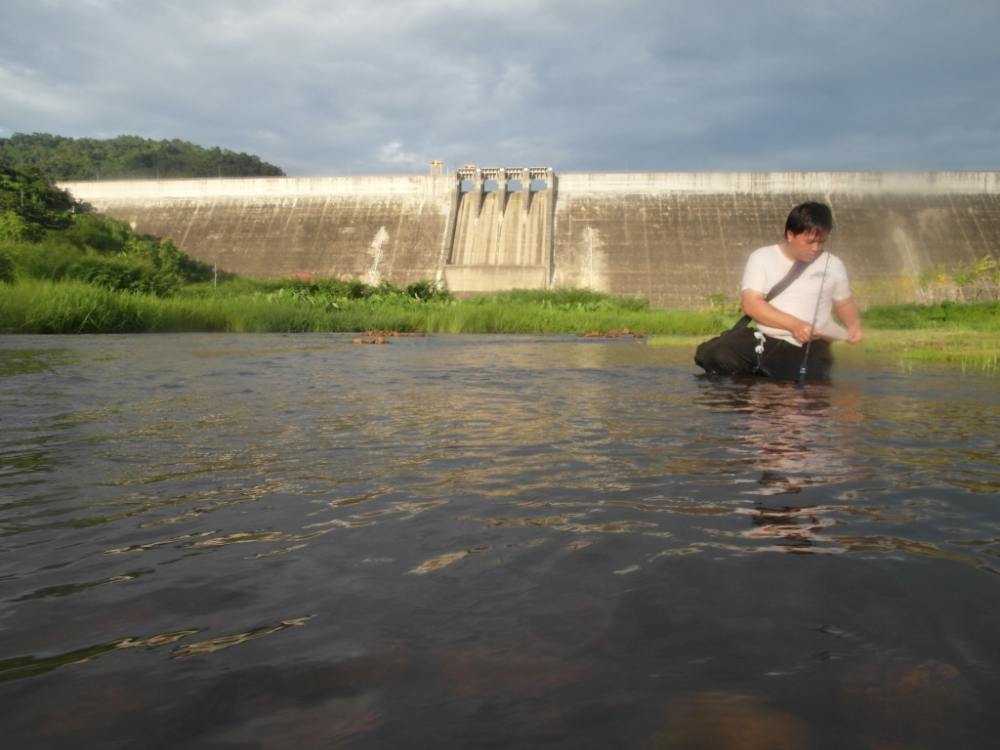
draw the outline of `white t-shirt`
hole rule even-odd
[[[839,258],[824,251],[803,272],[799,277],[769,303],[776,308],[795,317],[810,323],[816,318],[815,329],[826,338],[846,338],[846,331],[832,319],[832,305],[834,301],[842,301],[852,297],[845,266]],[[783,253],[778,245],[770,245],[755,250],[748,259],[741,285],[742,290],[753,290],[765,295],[789,272],[795,262]],[[765,336],[782,339],[801,347],[789,331],[756,323],[758,328]]]

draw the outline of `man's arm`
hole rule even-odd
[[[788,330],[796,340],[802,343],[808,342],[813,336],[813,330],[811,324],[779,310],[768,302],[764,293],[751,289],[744,289],[741,294],[741,300],[744,313],[763,325]]]
[[[860,343],[863,339],[863,332],[861,324],[860,313],[852,297],[849,297],[843,300],[834,300],[833,305],[835,313],[839,320],[848,328],[848,343]]]

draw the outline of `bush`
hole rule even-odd
[[[175,291],[180,285],[180,278],[175,274],[157,269],[148,259],[132,256],[103,257],[98,255],[87,255],[71,266],[67,273],[68,277],[87,282],[107,289],[165,296]]]
[[[4,252],[0,252],[0,283],[13,283],[16,277],[14,262],[10,255]]]
[[[106,253],[122,252],[126,250],[126,245],[132,233],[130,228],[124,223],[109,219],[97,214],[86,213],[74,215],[72,223],[62,234],[67,240],[81,249],[90,248],[99,252]]]
[[[0,240],[20,242],[31,242],[40,240],[44,235],[44,229],[40,226],[30,222],[12,210],[0,212]]]
[[[451,295],[447,290],[440,287],[434,282],[427,280],[422,280],[411,284],[405,288],[406,295],[412,298],[423,301],[428,301],[438,299],[451,299]]]
[[[18,277],[59,280],[66,277],[69,268],[80,259],[79,249],[61,239],[57,232],[36,243],[25,242],[8,245],[7,250],[14,263]]]

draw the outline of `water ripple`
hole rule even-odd
[[[716,381],[696,376],[688,357],[642,344],[547,337],[426,337],[362,351],[339,336],[0,337],[0,552],[0,619],[5,633],[0,678],[32,689],[2,694],[25,723],[11,735],[22,740],[38,727],[65,739],[35,705],[69,716],[84,694],[116,685],[122,711],[101,710],[67,724],[93,747],[142,734],[128,715],[169,723],[177,747],[208,738],[281,745],[300,721],[318,736],[348,737],[360,747],[407,746],[414,718],[436,728],[438,746],[532,746],[594,727],[594,746],[683,741],[722,716],[721,738],[771,717],[785,741],[825,726],[835,746],[862,746],[878,733],[856,708],[868,694],[902,710],[956,688],[954,707],[976,737],[993,736],[994,720],[982,710],[1000,696],[994,657],[1000,548],[997,388],[990,378],[844,368],[833,387]],[[243,707],[241,685],[255,675],[268,681],[252,711]],[[927,724],[928,745],[954,736]]]

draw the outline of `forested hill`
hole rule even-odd
[[[178,139],[157,141],[129,135],[124,135],[109,139],[70,138],[42,133],[28,134],[18,133],[9,138],[0,138],[0,161],[19,170],[36,169],[52,180],[136,179],[152,178],[271,176],[284,176],[283,170],[253,155],[217,148],[206,148]]]

